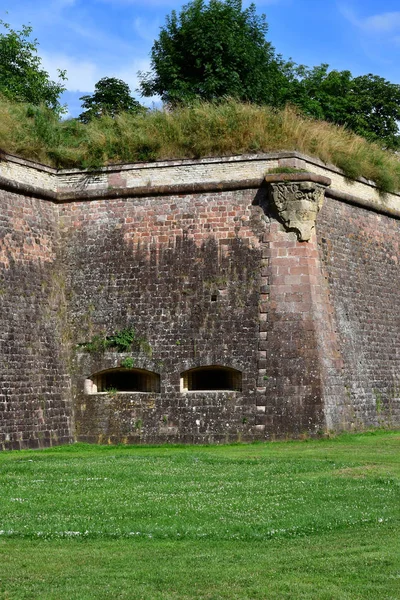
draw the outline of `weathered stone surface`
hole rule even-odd
[[[58,222],[54,205],[39,200],[0,191],[0,448],[7,449],[43,446],[72,441],[72,411],[69,372],[67,366],[65,315],[65,285],[63,267],[60,260]]]
[[[254,391],[258,374],[259,297],[261,252],[260,241],[266,226],[261,209],[253,204],[255,191],[239,191],[176,197],[94,201],[90,203],[65,204],[61,207],[60,218],[66,278],[69,291],[68,316],[74,343],[84,342],[103,330],[109,335],[129,324],[146,340],[151,348],[151,357],[142,352],[134,353],[135,366],[159,373],[161,377],[161,393],[156,395],[140,394],[119,394],[115,397],[83,395],[83,380],[93,373],[118,365],[119,355],[112,352],[93,355],[81,352],[75,358],[72,382],[78,438],[125,439],[151,442],[163,440],[210,442],[251,438],[255,412]],[[243,374],[242,392],[180,392],[180,374],[188,369],[208,365],[220,365],[240,370]]]
[[[335,407],[336,425],[349,429],[374,425],[394,427],[400,425],[400,313],[398,309],[400,298],[400,220],[327,198],[317,220],[317,234],[320,258],[329,295],[334,329],[337,335],[342,384],[345,390],[345,399],[341,406]],[[331,394],[327,410],[331,410],[335,394]]]
[[[99,177],[87,175],[87,197],[81,172],[60,173],[22,162],[0,162],[0,211],[0,448],[38,447],[77,439],[94,442],[214,442],[259,439],[377,425],[400,426],[400,348],[399,293],[400,202],[397,196],[378,206],[372,187],[362,182],[354,183],[353,192],[365,191],[365,199],[352,196],[338,173],[315,166],[318,175],[302,174],[270,174],[258,188],[262,159],[233,159],[191,161],[105,169]],[[119,366],[126,357],[134,360],[134,366],[160,375],[160,392],[91,393],[87,382],[94,374]],[[183,371],[206,365],[222,365],[242,372],[241,391],[183,391],[180,378]],[[126,354],[112,349],[88,354],[81,345],[99,334],[109,336],[130,326],[147,342]],[[321,206],[321,190],[328,184],[327,173],[335,186]],[[270,165],[300,159],[276,155]],[[274,202],[267,199],[267,186],[275,186]],[[148,173],[154,179],[154,186],[142,187]],[[308,169],[311,159],[301,158]]]
[[[269,192],[270,198],[277,211],[277,217],[285,226],[289,230],[295,230],[299,241],[309,241],[313,231],[318,213],[323,203],[325,186],[312,181],[305,181],[293,182],[281,181],[274,183],[269,183]]]

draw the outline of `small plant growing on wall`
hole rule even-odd
[[[289,174],[304,173],[308,171],[306,169],[302,169],[291,167],[285,167],[281,166],[283,167],[276,167],[268,170],[266,174]]]
[[[127,357],[121,361],[120,366],[124,368],[131,369],[134,367],[134,359],[131,357]]]
[[[118,391],[118,389],[114,387],[110,387],[105,390],[105,391],[109,396],[114,397],[117,395]]]
[[[151,347],[148,341],[143,338],[137,336],[133,327],[129,327],[118,331],[109,336],[99,335],[94,336],[91,341],[80,344],[78,344],[78,347],[89,353],[95,353],[104,352],[109,349],[115,349],[118,353],[127,352],[131,350],[133,346],[150,356],[153,353]]]

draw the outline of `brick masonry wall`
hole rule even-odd
[[[62,355],[63,330],[61,326],[65,309],[63,275],[57,251],[58,229],[56,208],[53,204],[23,196],[0,191],[0,448],[7,449],[44,446],[71,440],[71,412],[69,381],[65,359]]]
[[[123,357],[114,351],[91,355],[77,348],[73,378],[75,417],[78,439],[94,441],[217,441],[248,439],[261,434],[256,421],[256,392],[259,364],[259,319],[261,239],[268,224],[261,208],[253,204],[256,190],[170,197],[99,201],[64,205],[59,208],[69,298],[68,307],[71,334],[75,343],[84,343],[100,332],[109,335],[130,325],[151,345],[151,356],[142,351],[134,353],[135,366],[158,372],[161,377],[161,394],[84,395],[83,390],[84,379],[96,372],[119,365]],[[221,365],[237,369],[243,373],[242,392],[180,392],[180,375],[184,370],[207,365]]]
[[[336,339],[331,327],[331,309],[321,270],[315,233],[309,242],[299,242],[295,232],[288,232],[271,215],[271,227],[264,235],[263,255],[268,266],[264,267],[269,275],[269,285],[264,286],[268,308],[263,320],[260,321],[262,347],[264,356],[259,374],[258,405],[262,403],[264,407],[258,406],[258,420],[266,436],[281,436],[287,434],[322,433],[329,425],[333,426],[332,417],[343,402],[343,391],[339,374],[341,365]]]
[[[0,192],[0,448],[37,447],[76,439],[97,442],[213,442],[260,439],[378,425],[400,425],[399,397],[400,323],[398,313],[400,220],[327,197],[318,216],[316,230],[309,242],[300,242],[280,224],[263,188],[201,193],[201,184],[219,179],[233,182],[240,162],[239,177],[261,177],[267,162],[311,167],[311,159],[274,158],[203,160],[196,166],[185,162],[107,169],[99,177],[72,172],[63,175],[15,162],[7,171],[7,162],[0,163],[0,176],[11,180],[15,174],[33,189],[34,199],[27,193]],[[84,380],[97,372],[119,366],[127,355],[113,351],[88,353],[80,346],[97,334],[110,335],[131,325],[148,344],[130,353],[136,367],[160,374],[161,393],[84,394]],[[240,370],[244,376],[241,392],[182,392],[180,374],[187,369],[216,364]],[[191,168],[197,192],[154,196],[131,196],[85,200],[83,190],[107,189],[145,182],[149,172],[156,182],[177,185],[180,175],[189,184]],[[40,188],[55,190],[74,184],[80,193],[62,204],[40,199]],[[371,186],[360,181],[352,189],[373,203],[380,202]],[[334,188],[348,195],[350,185],[334,173]],[[398,213],[398,197],[392,195],[387,201],[390,209]]]
[[[367,210],[330,199],[326,199],[317,221],[317,228],[320,256],[329,290],[340,353],[343,361],[342,379],[345,392],[347,409],[337,416],[336,421],[343,420],[342,427],[348,428],[375,425],[400,426],[400,314],[399,310],[400,290],[399,263],[400,221]]]

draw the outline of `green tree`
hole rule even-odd
[[[285,99],[289,102],[298,106],[307,114],[315,118],[321,119],[345,126],[366,138],[370,141],[374,141],[390,149],[396,149],[400,147],[400,140],[398,124],[400,117],[400,85],[391,83],[383,78],[375,75],[370,74],[353,78],[351,71],[328,71],[328,64],[324,64],[310,69],[300,66],[292,68],[290,85],[287,89]]]
[[[98,118],[106,114],[112,117],[121,112],[141,112],[147,110],[142,106],[131,96],[129,86],[122,80],[115,78],[106,77],[101,79],[96,83],[94,93],[90,95],[85,95],[80,98],[84,111],[80,114],[79,118],[82,122],[86,123],[95,118]]]
[[[34,105],[44,104],[58,114],[66,111],[59,101],[60,94],[66,89],[64,83],[66,76],[65,71],[58,70],[59,82],[52,81],[46,71],[41,68],[41,60],[37,53],[38,44],[37,40],[31,38],[32,30],[30,26],[23,25],[21,30],[14,30],[5,21],[0,20],[0,24],[4,31],[0,33],[0,94],[13,101],[30,103]]]
[[[257,15],[254,3],[243,11],[241,0],[210,0],[208,4],[203,0],[194,0],[183,7],[179,15],[174,11],[166,18],[166,22],[152,48],[151,55],[151,71],[140,75],[141,79],[140,88],[144,96],[159,95],[166,104],[173,105],[189,102],[197,98],[213,100],[229,96],[240,100],[258,103],[279,104],[287,83],[282,59],[276,56],[274,49],[266,39],[268,27],[264,15]]]
[[[348,119],[348,126],[361,135],[372,141],[383,143],[387,148],[400,149],[400,137],[398,124],[400,120],[400,85],[392,83],[377,75],[369,74],[353,78],[352,97],[352,103]]]

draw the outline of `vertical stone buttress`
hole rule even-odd
[[[264,209],[271,218],[270,231],[264,235],[261,283],[259,361],[257,421],[265,436],[310,433],[345,426],[345,394],[340,375],[342,364],[334,325],[333,312],[320,259],[315,231],[315,224],[318,212],[323,203],[325,187],[331,183],[329,179],[307,173],[267,176],[268,200]]]

